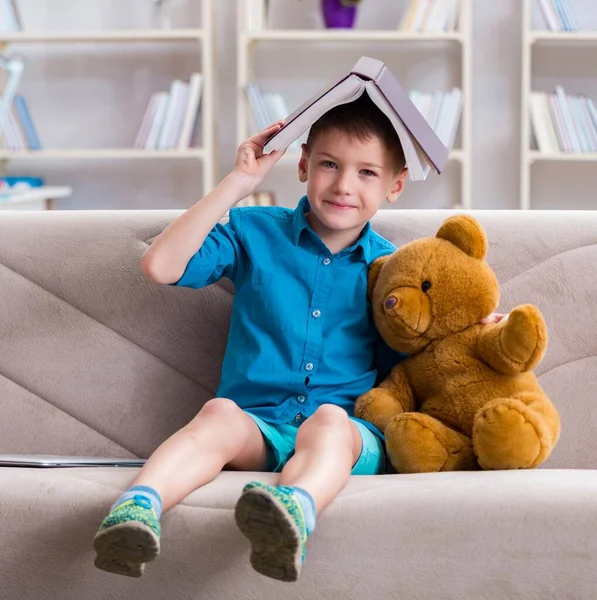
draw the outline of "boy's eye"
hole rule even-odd
[[[322,161],[322,166],[326,168],[333,168],[336,166],[334,162],[329,160]]]
[[[378,175],[374,172],[370,170],[366,169],[362,170],[362,172],[368,176],[376,176]]]

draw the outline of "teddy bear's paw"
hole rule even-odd
[[[484,469],[518,469],[535,467],[544,460],[548,452],[550,435],[541,417],[520,400],[513,398],[501,398],[490,401],[477,412],[473,426],[473,442],[480,466]]]
[[[379,387],[371,390],[359,397],[356,402],[354,413],[356,417],[370,422],[381,431],[384,431],[389,422],[398,414],[403,412],[402,406],[395,397],[391,390]]]
[[[460,470],[474,470],[478,468],[471,440],[465,436],[451,429],[436,419],[423,413],[412,412],[402,414],[394,418],[385,430],[386,445],[391,462],[399,473],[415,473]]]
[[[526,304],[515,307],[509,315],[501,335],[500,345],[502,350],[510,360],[524,366],[524,370],[529,370],[533,368],[539,363],[545,352],[547,345],[547,329],[541,312],[534,305]]]

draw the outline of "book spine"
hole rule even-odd
[[[10,0],[10,6],[15,27],[15,30],[19,31],[23,31],[23,23],[18,5],[17,0]]]
[[[411,32],[418,32],[422,31],[424,26],[425,22],[426,15],[429,8],[430,0],[420,0],[417,6],[417,11],[413,20],[411,27]]]
[[[169,92],[158,92],[154,117],[152,121],[151,128],[148,134],[145,146],[146,149],[156,149],[162,128],[165,115],[169,101]]]
[[[155,110],[157,98],[157,93],[153,93],[151,97],[146,109],[138,134],[134,144],[134,148],[144,148]]]
[[[591,114],[589,98],[581,94],[581,100],[586,121],[588,129],[591,142],[591,152],[597,152],[597,122],[594,121]]]
[[[568,25],[570,31],[576,31],[579,29],[575,14],[568,0],[559,0]]]
[[[176,125],[177,113],[185,84],[181,80],[175,79],[171,84],[169,98],[163,125],[160,134],[157,147],[160,149],[169,149],[172,147],[174,134]]]
[[[565,128],[563,123],[563,119],[555,93],[547,94],[550,115],[556,132],[559,147],[561,152],[570,152],[570,142],[566,134]]]
[[[29,111],[26,100],[22,95],[19,94],[14,97],[14,103],[16,110],[24,131],[29,149],[34,150],[41,150],[41,145],[40,140]]]
[[[18,114],[13,101],[13,105],[9,112],[9,120],[10,126],[13,131],[15,142],[14,148],[17,150],[26,150],[28,146],[26,135],[24,131],[23,126],[19,119]]]
[[[560,25],[560,29],[566,31],[570,30],[564,14],[559,0],[551,0],[557,15]]]
[[[551,5],[551,0],[538,0],[541,11],[543,13],[544,19],[548,27],[552,31],[557,31],[561,29],[557,16],[557,13],[552,3]]]
[[[201,73],[193,73],[190,78],[189,83],[189,98],[185,118],[182,129],[179,142],[179,149],[190,148],[193,138],[194,124],[198,121],[200,108],[203,82],[203,77]]]
[[[556,97],[562,116],[565,129],[570,140],[571,151],[576,152],[580,151],[580,143],[578,139],[574,128],[572,116],[565,92],[562,86],[556,86]]]

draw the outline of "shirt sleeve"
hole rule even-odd
[[[211,230],[200,249],[190,259],[181,278],[171,285],[195,288],[201,288],[212,284],[223,277],[230,278],[234,283],[238,274],[244,270],[245,255],[239,233],[240,224],[236,214],[234,219],[231,212],[231,220],[225,224],[219,223]]]

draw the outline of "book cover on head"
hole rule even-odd
[[[284,126],[267,141],[264,151],[283,150],[310,128],[313,123],[333,107],[356,100],[365,92],[392,123],[403,147],[410,180],[415,181],[425,180],[431,169],[440,174],[443,170],[448,159],[449,151],[409,97],[396,78],[382,61],[370,57],[362,56],[348,73],[310,98],[287,117]]]

